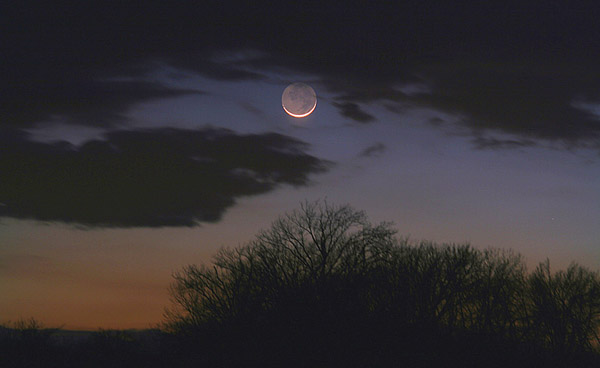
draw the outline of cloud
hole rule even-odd
[[[412,107],[433,109],[461,118],[451,120],[462,131],[467,130],[476,141],[484,134],[497,141],[497,136],[513,136],[515,140],[533,145],[537,142],[557,143],[568,149],[579,147],[600,149],[600,118],[591,107],[600,104],[600,74],[588,68],[573,68],[568,64],[540,60],[532,61],[495,61],[481,62],[467,59],[459,61],[442,61],[432,64],[424,64],[414,68],[413,73],[419,76],[421,84],[429,87],[409,93],[404,92],[401,83],[395,85],[380,83],[358,87],[354,86],[340,92],[339,98],[345,101],[345,107],[363,103],[382,103],[387,110],[402,115]],[[504,148],[518,147],[514,144],[504,144]],[[446,128],[446,123],[433,125]]]
[[[378,142],[366,148],[359,153],[359,157],[376,157],[381,155],[387,149],[385,145],[382,143]]]
[[[168,87],[148,79],[156,65],[166,65],[221,81],[257,80],[272,72],[306,73],[318,79],[331,93],[341,114],[362,123],[374,121],[374,117],[359,108],[365,102],[381,103],[385,106],[401,105],[398,115],[410,106],[459,114],[465,118],[455,121],[459,128],[468,128],[476,139],[482,132],[514,135],[516,140],[556,141],[567,147],[600,147],[600,131],[597,116],[574,105],[576,101],[599,102],[600,24],[591,4],[535,1],[504,1],[501,6],[487,2],[442,3],[429,0],[414,2],[355,2],[344,4],[342,12],[338,1],[324,0],[312,3],[284,2],[279,3],[230,1],[214,2],[208,9],[203,2],[170,3],[147,1],[142,8],[130,2],[74,2],[66,8],[45,2],[22,0],[6,9],[4,17],[11,20],[4,34],[10,34],[3,55],[3,73],[0,80],[6,92],[0,93],[0,124],[27,127],[56,116],[62,116],[72,123],[94,125],[114,125],[132,105],[149,100],[198,92]],[[240,52],[254,49],[253,57],[229,58],[221,56]],[[422,85],[424,90],[408,91],[401,86]],[[128,82],[114,82],[124,77]]]
[[[578,98],[593,100],[600,100],[600,74],[577,70],[564,69],[552,64],[517,64],[504,62],[494,65],[476,63],[450,64],[432,67],[424,71],[432,80],[433,87],[431,92],[408,97],[406,101],[458,114],[465,118],[458,123],[472,131],[475,136],[482,132],[509,134],[530,145],[532,140],[542,140],[562,143],[566,146],[593,146],[600,149],[600,120],[590,112],[578,108],[572,103]]]
[[[134,105],[152,100],[194,94],[204,94],[200,91],[189,89],[170,88],[154,82],[138,81],[120,81],[80,80],[76,77],[68,77],[55,84],[51,83],[45,84],[40,82],[22,87],[12,89],[10,94],[1,97],[2,103],[0,109],[3,124],[7,126],[26,127],[32,126],[38,123],[50,122],[58,119],[67,124],[73,124],[109,128],[127,120],[125,113]]]
[[[351,102],[333,102],[333,105],[339,109],[342,115],[347,117],[360,123],[368,123],[374,121],[375,117],[363,111],[358,104]]]
[[[55,221],[101,227],[132,227],[193,226],[203,222],[217,222],[238,197],[262,194],[272,190],[283,184],[298,186],[309,185],[309,175],[326,171],[331,163],[306,154],[307,144],[276,133],[242,135],[223,129],[184,130],[163,128],[151,130],[113,131],[106,134],[103,140],[93,140],[76,147],[67,142],[43,143],[32,141],[20,130],[3,131],[0,140],[0,172],[10,174],[1,176],[0,187],[0,216],[47,221]]]
[[[9,35],[2,55],[3,63],[0,80],[3,89],[0,93],[0,125],[25,128],[55,120],[65,123],[110,128],[126,122],[125,113],[134,105],[157,99],[202,93],[202,91],[170,87],[156,80],[153,73],[164,64],[201,74],[217,80],[244,80],[262,78],[259,73],[216,61],[212,58],[217,46],[211,42],[218,20],[203,8],[166,6],[157,2],[148,2],[144,7],[100,1],[84,6],[76,2],[60,6],[38,1],[24,0],[2,14],[9,20],[3,33]]]
[[[509,149],[516,148],[531,147],[536,146],[536,142],[532,140],[521,140],[501,139],[486,137],[477,137],[472,140],[472,142],[477,149]]]

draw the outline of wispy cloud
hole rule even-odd
[[[374,144],[367,147],[359,153],[359,157],[375,157],[379,156],[385,152],[386,148],[386,147],[383,143],[379,142]]]
[[[516,148],[531,147],[536,146],[536,142],[532,140],[525,139],[519,140],[505,139],[501,139],[485,137],[477,137],[472,140],[473,144],[478,149],[511,149]]]
[[[369,114],[362,110],[358,104],[353,102],[333,102],[333,105],[340,110],[340,112],[342,115],[360,123],[369,123],[375,120],[375,117]]]

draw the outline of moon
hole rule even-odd
[[[303,83],[292,83],[283,91],[282,98],[282,105],[285,112],[291,116],[297,118],[302,118],[308,116],[316,109],[317,99],[315,91],[309,86]]]

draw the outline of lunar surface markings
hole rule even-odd
[[[292,117],[301,118],[308,116],[316,109],[317,99],[315,91],[309,86],[303,83],[293,83],[285,89],[282,95],[282,104],[284,111]]]

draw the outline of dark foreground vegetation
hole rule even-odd
[[[600,275],[574,264],[564,271],[552,272],[548,261],[527,273],[522,257],[509,251],[476,249],[466,245],[442,245],[398,239],[388,224],[370,225],[363,213],[346,206],[338,207],[317,203],[307,203],[299,210],[283,216],[244,247],[220,250],[210,265],[184,267],[177,275],[171,287],[172,305],[166,312],[161,330],[139,332],[101,331],[75,341],[58,341],[55,337],[60,331],[40,329],[34,322],[4,330],[0,344],[0,366],[117,367],[460,367],[600,367],[600,355],[598,330],[600,321]]]

